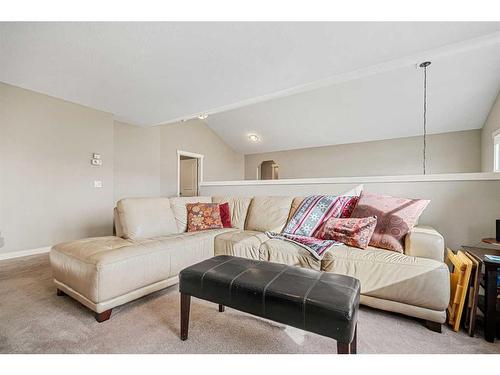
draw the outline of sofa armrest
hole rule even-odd
[[[123,238],[123,231],[118,213],[116,206],[114,209],[113,226],[113,234],[114,236]]]
[[[442,235],[433,228],[428,226],[416,226],[406,235],[405,242],[405,255],[433,259],[442,262],[444,261],[444,239]]]

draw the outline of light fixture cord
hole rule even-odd
[[[426,172],[426,128],[427,102],[426,104],[427,98],[427,68],[425,65],[424,70],[424,88],[423,97],[424,101],[423,106],[423,173],[425,176]]]

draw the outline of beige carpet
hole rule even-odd
[[[47,255],[39,255],[0,262],[0,353],[336,353],[336,341],[264,320],[230,309],[223,313],[219,313],[216,305],[196,299],[192,301],[189,339],[182,343],[179,338],[179,302],[177,286],[161,291],[115,309],[110,321],[98,324],[89,310],[67,296],[56,297]],[[490,344],[480,337],[470,338],[464,332],[454,333],[445,326],[442,335],[426,329],[420,321],[402,316],[362,307],[360,313],[358,329],[358,353],[500,353],[500,343]]]

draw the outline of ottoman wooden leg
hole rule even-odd
[[[95,318],[97,322],[101,323],[105,321],[109,320],[112,312],[112,309],[110,309],[103,312],[95,314]]]
[[[220,304],[219,305],[219,312],[224,312],[225,310],[225,306]]]
[[[356,354],[357,350],[357,326],[356,326],[353,339],[350,343],[345,343],[337,342],[337,353],[340,354]]]
[[[62,296],[66,295],[66,293],[59,289],[57,289],[56,292],[57,296]]]
[[[190,302],[191,296],[186,294],[181,293],[181,340],[187,340],[188,336],[189,320],[190,306]]]
[[[351,354],[357,354],[357,324],[355,330],[353,340],[351,343]]]

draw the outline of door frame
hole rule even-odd
[[[179,150],[177,150],[177,195],[179,198],[180,194],[180,164],[181,156],[184,156],[198,159],[198,175],[197,194],[199,194],[199,187],[203,180],[203,165],[204,155],[187,151]]]

